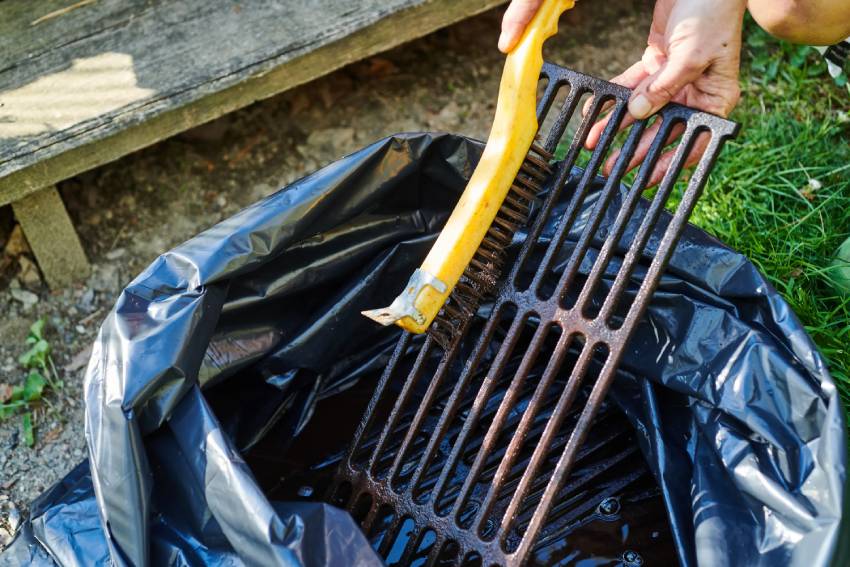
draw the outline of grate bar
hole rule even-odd
[[[395,374],[395,370],[403,356],[407,351],[412,341],[412,335],[404,333],[401,337],[388,363],[386,371],[384,372],[368,405],[363,419],[358,426],[352,442],[344,459],[343,462],[352,462],[356,452],[363,442],[366,432],[374,421],[378,404],[383,397],[384,392],[391,379]]]
[[[503,536],[509,533],[513,519],[519,507],[525,498],[532,480],[537,477],[537,473],[547,453],[548,448],[551,444],[560,427],[562,418],[566,416],[576,397],[582,382],[592,361],[593,353],[593,345],[585,344],[566,385],[560,396],[552,415],[534,451],[524,474],[507,508],[501,527],[501,532]]]
[[[562,333],[544,372],[510,442],[496,472],[491,482],[491,486],[481,506],[477,517],[473,524],[480,531],[501,489],[505,477],[512,468],[514,459],[525,440],[546,392],[555,378],[568,351],[569,344],[575,337]],[[506,518],[512,515],[510,507],[505,514]],[[503,535],[507,535],[506,529],[502,528]],[[545,443],[541,438],[540,448]]]
[[[610,176],[607,180],[599,200],[585,228],[576,245],[555,290],[561,290],[558,298],[559,302],[563,301],[587,251],[606,211],[616,191],[628,165],[636,150],[640,139],[645,130],[643,123],[638,122],[633,125],[619,156],[616,160]],[[561,225],[558,230],[565,236],[559,235],[559,241],[561,245],[568,230],[567,225]]]
[[[638,261],[642,257],[649,239],[658,221],[665,204],[670,195],[678,175],[694,141],[693,136],[689,140],[678,147],[672,163],[660,184],[656,194],[626,254],[624,261],[600,314],[601,319],[608,320],[620,301],[621,297]],[[689,127],[685,134],[693,133],[693,128]],[[652,169],[647,168],[650,176]],[[657,139],[662,140],[660,134]],[[667,128],[673,128],[672,124]]]
[[[503,425],[509,411],[513,408],[516,398],[520,393],[520,386],[526,379],[531,368],[535,362],[545,339],[549,332],[548,326],[538,325],[530,344],[523,356],[520,365],[511,382],[485,435],[484,439],[457,498],[453,515],[459,515],[469,495],[470,490],[479,479],[482,469],[493,449],[497,439],[502,430]]]
[[[502,344],[498,353],[473,403],[472,407],[454,444],[450,455],[445,464],[441,475],[433,491],[435,503],[442,494],[449,476],[458,464],[458,460],[461,454],[472,429],[485,405],[495,384],[497,378],[501,373],[519,339],[519,331],[527,320],[522,317],[516,317],[510,328],[506,339]]]
[[[561,247],[565,238],[573,224],[583,202],[591,186],[591,182],[595,176],[612,142],[619,123],[624,117],[626,110],[626,104],[619,103],[614,110],[612,119],[608,123],[599,142],[595,148],[579,182],[578,187],[582,189],[576,191],[564,216],[561,220],[557,230],[536,273],[530,288],[535,290],[542,297],[540,288],[543,279],[551,268],[554,257]],[[594,111],[598,112],[598,107],[603,104],[602,100],[594,99]]]
[[[628,192],[625,200],[613,224],[613,228],[606,239],[576,303],[577,309],[581,312],[586,311],[587,304],[605,272],[616,249],[633,215],[643,193],[647,182],[663,149],[663,142],[673,125],[663,124],[661,128],[653,142],[632,186]]]
[[[505,307],[503,304],[488,321],[484,331],[479,339],[473,355],[467,363],[450,396],[446,403],[446,407],[441,415],[433,433],[427,445],[409,486],[415,487],[419,485],[438,445],[446,432],[450,422],[455,416],[462,399],[463,392],[476,373],[487,348],[495,333],[498,324],[504,315]],[[437,497],[433,497],[433,502],[436,506]],[[434,495],[438,495],[439,490],[435,488]]]
[[[386,477],[392,481],[396,477],[403,460],[407,453],[411,442],[418,433],[421,427],[423,419],[430,409],[433,400],[444,378],[448,371],[458,349],[451,349],[441,360],[437,369],[433,377],[429,382],[427,390],[422,399],[410,424]],[[415,380],[410,380],[411,385]]]
[[[431,336],[427,336],[414,364],[397,398],[394,406],[373,450],[372,457],[369,463],[369,470],[375,472],[379,457],[401,413],[402,408],[406,405],[413,390],[415,384],[424,370],[424,361],[428,359],[429,354],[434,342]]]

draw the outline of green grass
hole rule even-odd
[[[812,48],[789,45],[773,39],[752,24],[747,31],[742,77],[743,99],[731,117],[742,124],[740,137],[726,146],[691,220],[749,258],[783,295],[830,363],[830,370],[839,387],[846,408],[850,398],[850,297],[834,290],[828,268],[838,246],[850,235],[850,142],[850,93],[830,79],[819,55]]]

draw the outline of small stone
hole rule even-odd
[[[119,201],[120,208],[127,209],[133,210],[136,206],[136,198],[132,195],[124,195]]]
[[[0,549],[4,548],[10,544],[14,538],[17,532],[21,522],[21,515],[14,503],[10,500],[6,500],[0,504]]]
[[[117,248],[112,250],[111,250],[105,254],[106,259],[111,260],[116,260],[122,257],[126,254],[126,248]]]
[[[41,283],[41,279],[38,268],[33,261],[26,256],[22,255],[18,259],[20,270],[17,276],[26,287],[38,287]]]
[[[446,129],[447,129],[458,124],[459,120],[460,107],[458,105],[455,101],[451,101],[439,112],[436,118],[439,125]]]
[[[308,137],[306,152],[312,153],[318,150],[330,153],[336,156],[342,151],[350,148],[353,143],[355,133],[352,128],[330,128],[313,131]]]
[[[38,303],[39,297],[34,293],[23,289],[10,287],[10,292],[13,299],[21,303],[23,306],[28,308]]]
[[[120,286],[119,277],[119,270],[118,266],[111,264],[95,265],[89,280],[89,286],[96,291],[113,293],[117,291]]]
[[[20,225],[16,224],[9,236],[4,249],[6,255],[14,257],[20,256],[22,254],[31,252],[30,248],[27,242]]]
[[[215,203],[219,209],[223,209],[227,204],[227,200],[225,196],[221,194],[215,199]]]
[[[78,334],[82,334],[81,335],[86,333],[86,330],[84,326],[79,324],[75,326],[75,330]]]
[[[94,290],[88,287],[82,294],[77,304],[80,309],[86,312],[90,312],[94,306]]]

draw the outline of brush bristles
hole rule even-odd
[[[495,291],[504,265],[506,248],[510,245],[517,230],[528,222],[532,205],[545,180],[553,172],[549,163],[553,158],[552,154],[533,143],[531,148],[503,203],[475,254],[441,310],[428,329],[428,333],[445,351],[460,336],[466,324],[475,314],[482,299]]]

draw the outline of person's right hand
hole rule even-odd
[[[679,103],[725,117],[733,109],[740,97],[738,80],[743,16],[746,6],[746,0],[657,0],[647,46],[642,59],[612,81],[634,90],[628,104],[629,114],[621,127],[626,127],[638,119],[649,117],[670,101]],[[654,136],[661,127],[657,121],[645,132],[627,169],[631,169],[644,160]],[[669,165],[674,153],[669,152],[660,158],[647,186],[658,184]],[[698,161],[708,144],[708,137],[700,135],[685,164],[692,165]],[[590,131],[586,144],[590,150],[595,147],[607,123],[607,118],[596,123]],[[604,174],[609,174],[618,155],[613,154],[604,166]],[[669,142],[681,135],[683,128],[675,128]]]

